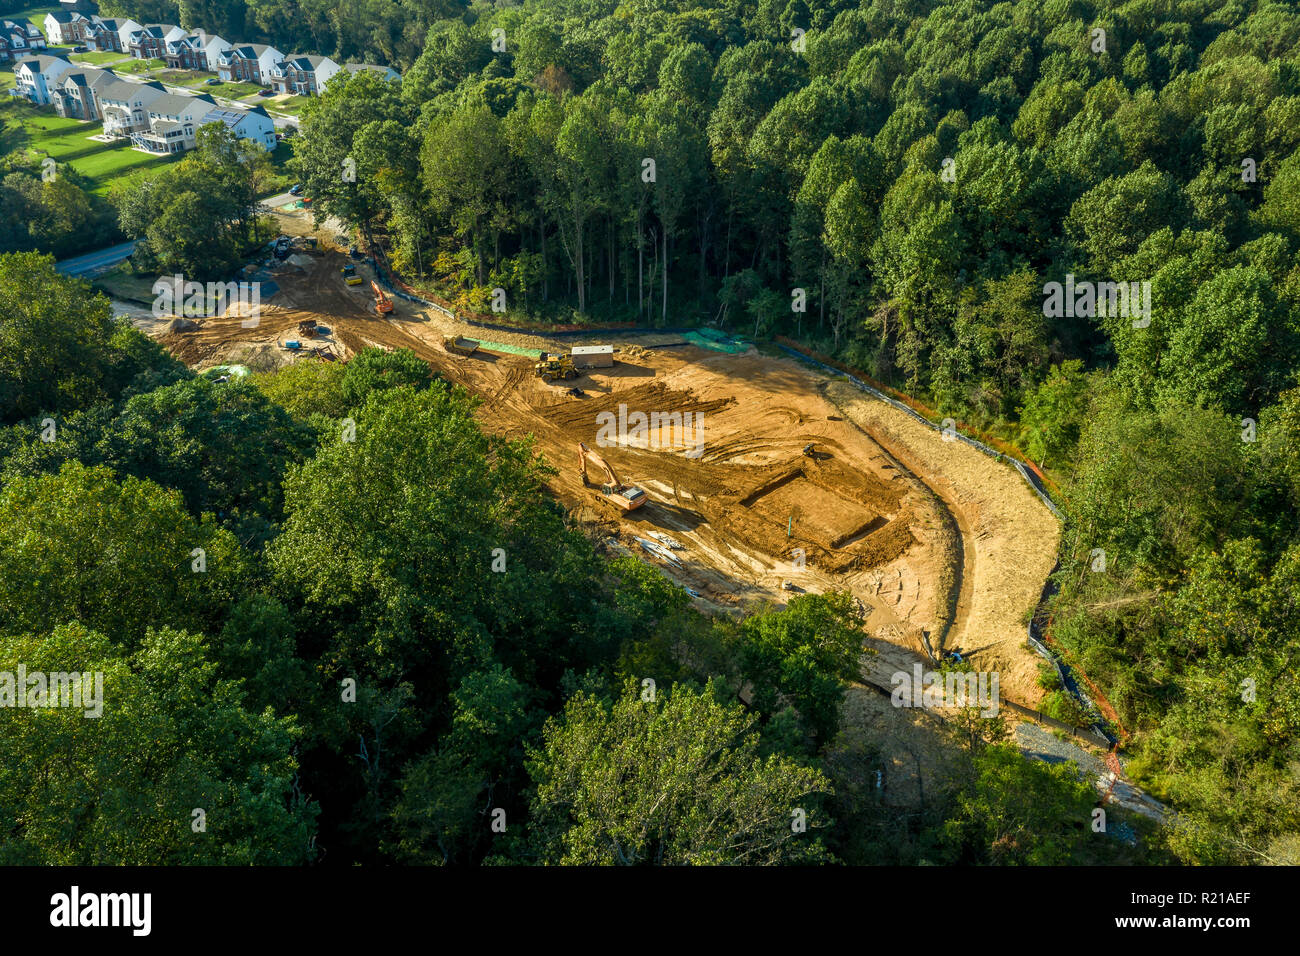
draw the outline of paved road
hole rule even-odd
[[[136,241],[130,241],[56,263],[56,269],[63,274],[74,276],[87,276],[110,268],[126,259],[134,250]]]

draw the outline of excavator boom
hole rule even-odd
[[[588,463],[604,472],[607,482],[601,488],[601,497],[608,502],[625,511],[635,510],[645,503],[647,497],[644,491],[638,487],[624,484],[603,457],[580,442],[579,446],[580,462],[580,469],[584,484],[588,483]]]

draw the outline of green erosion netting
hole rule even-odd
[[[751,347],[752,343],[730,338],[723,333],[710,329],[698,331],[688,331],[681,336],[692,345],[723,352],[729,354],[739,354],[745,352]]]

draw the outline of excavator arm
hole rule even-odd
[[[588,480],[587,466],[588,462],[604,472],[609,484],[616,488],[623,488],[623,483],[606,460],[596,452],[588,448],[585,443],[579,442],[580,454],[580,466],[584,482]]]

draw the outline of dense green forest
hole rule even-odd
[[[473,421],[474,402],[409,352],[364,351],[346,365],[306,364],[229,383],[195,375],[122,320],[81,281],[56,275],[48,256],[0,255],[0,670],[103,672],[103,716],[70,709],[0,710],[0,863],[159,864],[541,863],[1102,862],[1164,854],[1157,833],[1141,852],[1090,830],[1095,793],[1069,769],[1026,760],[1005,743],[1003,720],[977,719],[951,742],[946,782],[907,816],[883,805],[870,782],[882,756],[861,744],[835,746],[846,684],[855,675],[864,634],[848,594],[807,595],[737,620],[701,617],[681,588],[638,560],[605,560],[540,486],[547,471],[526,442],[486,436]]]

